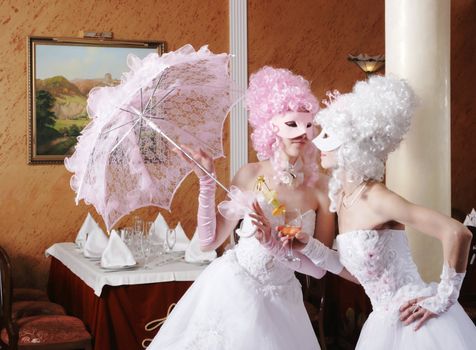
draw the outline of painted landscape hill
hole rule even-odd
[[[92,88],[100,86],[113,86],[119,84],[118,80],[112,79],[111,74],[107,73],[103,79],[76,79],[71,81],[62,76],[56,76],[42,80],[37,78],[36,83],[36,91],[45,90],[49,92],[55,99],[55,104],[53,110],[58,120],[68,119],[73,120],[87,118],[86,106],[87,102],[87,95]]]

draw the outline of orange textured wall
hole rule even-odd
[[[346,60],[349,53],[384,54],[384,1],[367,0],[357,1],[351,0],[329,1],[302,0],[298,1],[266,0],[250,0],[248,11],[249,72],[252,73],[264,65],[287,68],[311,81],[313,93],[320,99],[325,97],[325,92],[331,89],[348,91],[356,80],[366,78],[357,66]],[[256,159],[254,151],[250,147],[249,156],[252,161]]]
[[[48,269],[48,261],[44,256],[44,250],[54,242],[72,241],[88,211],[102,224],[94,209],[83,204],[75,206],[73,193],[69,186],[70,175],[62,165],[27,165],[27,96],[26,39],[27,35],[48,36],[76,36],[80,30],[93,31],[112,31],[117,39],[142,40],[165,40],[168,50],[174,50],[189,42],[197,48],[207,43],[213,52],[228,52],[228,2],[224,0],[193,0],[181,1],[171,0],[113,1],[33,0],[7,0],[0,3],[0,109],[0,216],[1,220],[0,243],[13,258],[16,285],[44,286]],[[173,204],[172,213],[164,212],[166,218],[173,226],[180,220],[188,234],[192,234],[195,224],[195,216],[189,214],[196,212],[196,195],[192,201],[190,194],[198,192],[197,182],[191,176],[180,189]],[[225,159],[217,164],[219,176],[226,182],[228,175]],[[154,218],[159,209],[151,208],[138,212],[145,217]],[[120,225],[128,222],[126,218]]]

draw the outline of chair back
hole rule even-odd
[[[10,260],[5,250],[0,246],[0,260],[1,282],[1,315],[0,313],[2,327],[6,328],[10,340],[16,340],[18,337],[18,332],[15,332],[14,325],[12,321],[12,298],[13,294],[12,275],[12,270]],[[16,342],[12,343],[16,345]]]

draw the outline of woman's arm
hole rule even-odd
[[[197,215],[197,231],[201,244],[201,251],[208,251],[214,250],[223,244],[233,231],[239,220],[230,220],[226,219],[216,210],[215,199],[215,192],[216,186],[215,182],[202,171],[196,164],[185,157],[181,157],[189,163],[200,180],[199,205]],[[231,184],[242,190],[248,189],[256,177],[255,173],[257,166],[254,164],[249,164],[242,167],[235,176]],[[208,171],[214,173],[213,159],[207,154],[201,150],[195,151],[184,147],[187,152]]]
[[[444,261],[458,272],[464,272],[466,268],[469,251],[472,235],[470,231],[461,223],[436,211],[411,203],[388,189],[384,185],[379,185],[368,197],[369,204],[378,215],[382,218],[382,222],[395,221],[414,228],[423,233],[436,238],[442,242],[443,249]]]
[[[427,320],[444,312],[457,301],[465,272],[472,235],[466,227],[457,221],[433,210],[411,203],[379,184],[368,196],[369,203],[375,212],[382,218],[383,222],[394,221],[410,226],[425,234],[436,238],[442,241],[444,261],[443,270],[436,294],[428,298],[419,298],[407,301],[400,309],[400,318],[404,324],[408,325],[415,321],[418,321],[413,330],[418,330]]]
[[[333,273],[354,283],[359,284],[359,281],[347,271],[340,261],[338,252],[328,247],[318,240],[300,231],[295,237],[299,242],[298,246],[293,244],[300,253],[306,256],[317,266]],[[283,235],[281,238],[284,246],[288,245],[289,237]]]

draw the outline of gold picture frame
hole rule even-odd
[[[90,121],[86,109],[87,95],[92,88],[100,86],[113,86],[119,84],[122,73],[128,71],[127,62],[127,55],[132,54],[142,58],[151,53],[156,52],[160,55],[165,52],[165,42],[157,41],[133,41],[107,40],[76,38],[60,38],[29,36],[27,40],[28,62],[28,164],[63,164],[64,158],[73,153],[79,133]]]

